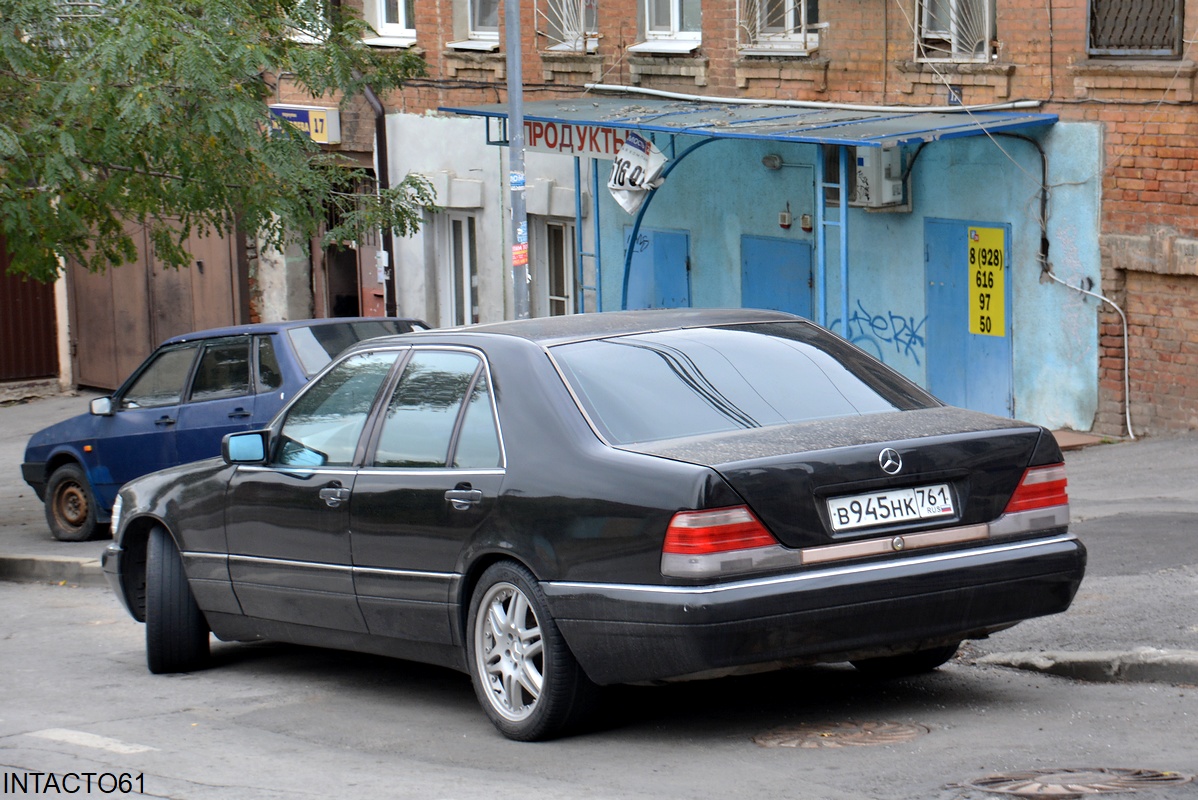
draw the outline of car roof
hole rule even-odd
[[[227,336],[277,333],[299,328],[314,327],[335,324],[390,321],[428,328],[423,321],[412,318],[380,317],[335,317],[325,318],[256,323],[207,329],[174,336],[164,341],[163,345]]]
[[[720,309],[655,309],[590,313],[488,323],[456,328],[424,331],[404,335],[405,340],[441,335],[467,338],[478,335],[501,335],[522,338],[545,346],[641,333],[700,327],[765,322],[808,321],[784,312],[742,308]]]

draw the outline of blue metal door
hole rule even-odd
[[[741,301],[743,307],[784,311],[807,318],[812,318],[812,244],[806,241],[745,235],[741,239]]]
[[[927,315],[927,389],[948,404],[1006,417],[1014,417],[1012,343],[1010,317],[1009,225],[932,219],[925,220],[925,263]]]
[[[689,234],[682,232],[641,228],[634,244],[628,279],[626,309],[667,308],[690,307],[689,246]],[[631,225],[625,228],[625,248],[630,247]]]

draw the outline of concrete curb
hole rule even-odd
[[[1039,652],[994,653],[977,659],[977,664],[1001,666],[1061,676],[1091,682],[1124,683],[1162,683],[1198,685],[1198,651],[1168,651],[1151,648],[1140,648],[1133,651]]]
[[[104,587],[108,585],[101,568],[99,560],[95,558],[56,556],[26,556],[0,555],[0,580],[43,583],[67,584],[91,587]]]

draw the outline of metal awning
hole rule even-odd
[[[619,128],[676,135],[750,139],[815,144],[884,147],[1001,132],[1054,124],[1058,118],[1055,114],[1029,113],[1015,110],[942,112],[913,109],[909,111],[794,107],[773,105],[594,96],[580,98],[526,102],[523,107],[525,121],[584,127]],[[443,112],[502,120],[506,124],[508,109],[506,103],[465,107],[441,107]]]
[[[939,109],[789,105],[725,102],[708,98],[693,100],[589,95],[567,99],[523,103],[526,148],[575,156],[576,220],[581,223],[581,177],[578,156],[614,157],[628,132],[669,135],[671,162],[662,177],[695,149],[716,140],[749,140],[834,146],[839,148],[839,178],[832,183],[824,183],[824,159],[813,159],[816,187],[838,188],[836,205],[829,209],[826,191],[818,191],[816,234],[818,301],[818,323],[827,324],[825,235],[833,229],[839,237],[842,319],[848,316],[847,176],[849,147],[891,148],[950,139],[1012,132],[1056,123],[1058,116],[1017,110]],[[505,103],[465,107],[441,107],[442,112],[486,118],[488,144],[508,145],[508,107]],[[591,163],[595,209],[596,243],[599,239],[599,163]],[[673,137],[681,135],[701,138],[678,155],[673,152]],[[633,252],[629,247],[624,257],[625,306]],[[655,190],[636,214],[632,229],[634,237]],[[583,253],[580,227],[578,237],[579,270],[584,254],[600,262],[598,244],[594,253]]]

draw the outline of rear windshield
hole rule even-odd
[[[836,336],[800,321],[676,330],[557,345],[551,352],[592,420],[611,444],[627,444],[810,421],[816,419],[940,406],[939,402],[915,385]]]
[[[294,328],[286,331],[306,375],[312,377],[346,348],[362,340],[382,336],[411,332],[413,325],[393,320],[380,319],[374,320],[324,324],[310,327]]]

